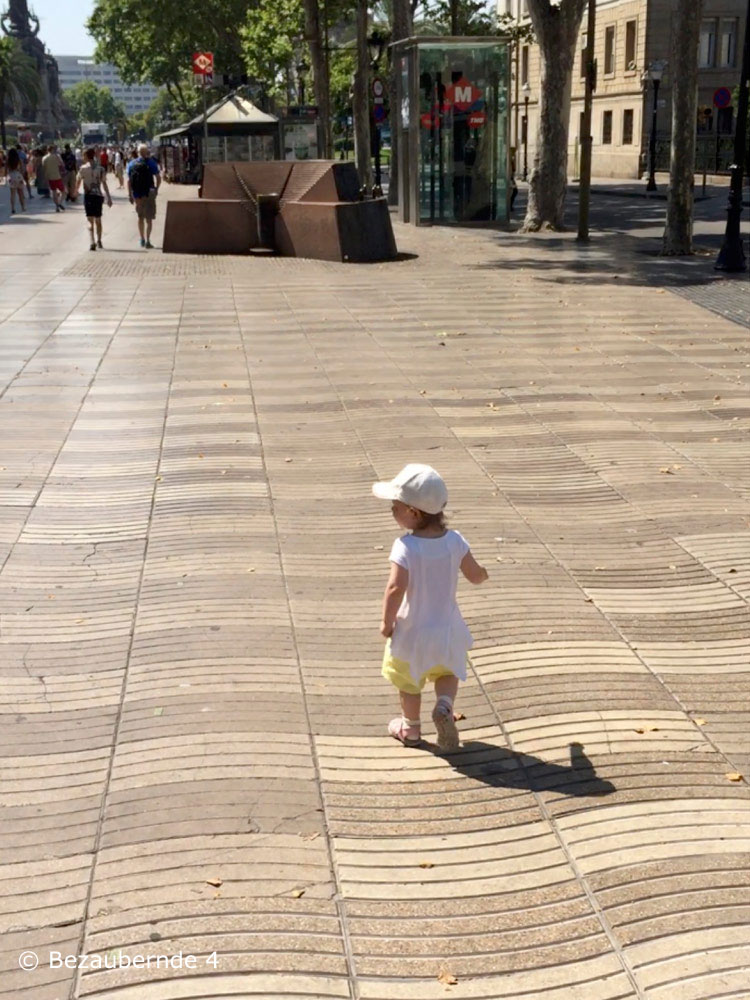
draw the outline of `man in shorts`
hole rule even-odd
[[[85,159],[77,178],[77,190],[82,184],[84,189],[84,207],[87,220],[90,230],[90,249],[94,252],[97,248],[102,249],[102,209],[105,197],[102,191],[106,194],[107,206],[112,207],[112,200],[106,182],[106,172],[102,166],[96,162],[95,148],[91,147],[85,150]]]
[[[53,199],[55,204],[56,212],[64,211],[64,206],[62,202],[64,191],[64,187],[62,176],[64,167],[61,159],[54,145],[50,145],[49,150],[42,160],[42,169],[48,186],[52,193]]]
[[[138,227],[141,247],[152,248],[150,238],[153,222],[156,216],[156,197],[161,181],[160,171],[157,161],[149,155],[149,148],[145,143],[138,146],[138,157],[129,163],[127,171],[128,196],[131,203],[135,205],[138,221]]]

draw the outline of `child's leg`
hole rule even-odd
[[[435,693],[438,700],[446,698],[450,700],[452,706],[457,694],[459,681],[455,675],[439,677],[435,682]]]
[[[432,714],[432,718],[437,730],[439,748],[450,753],[459,749],[459,736],[454,719],[453,704],[457,694],[458,686],[458,678],[453,675],[437,678],[435,682],[436,704]]]
[[[421,694],[413,694],[403,691],[399,691],[400,701],[403,715],[406,720],[415,721],[420,720],[421,702]]]

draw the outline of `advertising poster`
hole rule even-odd
[[[284,125],[284,160],[290,160],[318,159],[317,126],[315,122]]]

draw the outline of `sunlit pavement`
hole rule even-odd
[[[659,288],[650,259],[613,232],[578,250],[571,234],[527,238],[510,232],[395,227],[401,260],[363,267],[301,260],[175,256],[139,249],[134,213],[120,191],[104,221],[106,250],[90,253],[81,206],[57,215],[44,205],[5,226],[0,281],[0,655],[2,767],[0,789],[0,996],[9,1000],[202,1000],[213,997],[516,1000],[697,1000],[746,994],[750,948],[748,848],[750,582],[748,329],[673,292],[669,272]],[[463,750],[448,759],[436,754],[427,710],[423,748],[406,750],[384,735],[397,700],[380,676],[379,607],[395,523],[369,486],[413,460],[433,463],[449,482],[451,523],[467,536],[491,578],[482,588],[459,587],[463,610],[475,637],[472,675],[459,694]],[[195,197],[195,190],[161,188],[155,243],[160,247],[166,197]]]

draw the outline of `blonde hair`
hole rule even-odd
[[[441,530],[447,530],[447,526],[445,520],[446,515],[443,510],[433,515],[415,508],[421,516],[419,522],[416,526],[416,530],[424,530],[428,528],[437,528]]]

